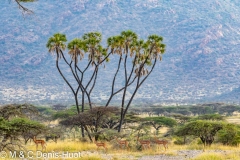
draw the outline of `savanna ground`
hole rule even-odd
[[[138,148],[141,146],[137,140],[132,140],[129,145],[131,147],[127,150],[126,148],[120,149],[118,144],[116,140],[114,139],[107,143],[107,150],[101,147],[98,150],[96,144],[88,142],[82,142],[76,139],[68,139],[60,140],[56,143],[51,140],[47,142],[46,150],[42,151],[41,149],[41,145],[38,146],[38,150],[36,150],[36,144],[32,141],[28,142],[25,146],[27,151],[32,151],[31,156],[35,157],[32,159],[44,159],[61,160],[65,159],[98,160],[126,160],[130,159],[135,160],[139,159],[140,160],[159,160],[183,160],[187,159],[196,160],[240,160],[240,147],[233,147],[220,144],[214,144],[209,147],[204,148],[202,144],[199,144],[200,141],[196,139],[196,140],[187,145],[177,145],[173,144],[173,140],[169,140],[168,148],[165,152],[163,145],[156,145],[153,140],[150,139],[151,143],[151,148],[143,150]],[[80,153],[79,156],[73,157],[69,155],[64,158],[60,157],[51,158],[52,152],[60,155],[67,152],[71,154],[72,153]],[[227,118],[227,122],[239,124],[239,116],[235,115]],[[167,127],[161,129],[160,134],[167,132]],[[4,158],[7,159],[14,159],[12,158]],[[43,138],[37,138],[42,140]],[[51,155],[45,155],[50,153]]]
[[[103,147],[97,148],[96,144],[92,142],[87,137],[82,139],[80,127],[69,126],[64,127],[56,133],[61,135],[56,143],[52,140],[48,140],[47,143],[46,150],[42,150],[41,144],[38,144],[38,150],[36,149],[36,145],[33,140],[24,143],[23,135],[31,136],[28,129],[22,129],[22,127],[27,127],[36,126],[36,129],[39,129],[43,132],[31,132],[36,135],[38,140],[45,140],[46,135],[53,134],[53,130],[42,131],[39,127],[45,128],[37,123],[31,123],[33,120],[21,119],[15,119],[19,112],[14,112],[12,119],[4,113],[11,111],[11,115],[16,106],[11,106],[2,107],[2,116],[0,126],[2,135],[1,136],[1,147],[8,142],[16,143],[15,138],[19,138],[21,145],[16,145],[14,149],[17,151],[15,156],[10,154],[10,151],[5,148],[0,153],[0,160],[4,155],[5,151],[8,157],[4,159],[33,159],[60,160],[66,159],[101,160],[126,160],[130,159],[135,160],[176,160],[183,160],[187,159],[196,160],[240,160],[240,146],[239,148],[240,138],[239,122],[240,116],[239,111],[231,111],[232,114],[223,117],[217,114],[203,115],[198,115],[187,117],[193,119],[189,122],[185,122],[182,124],[180,120],[176,122],[174,128],[169,122],[175,119],[162,116],[158,116],[154,114],[144,114],[147,112],[141,112],[141,114],[136,114],[136,117],[131,116],[129,121],[124,125],[124,129],[120,134],[115,131],[107,130],[103,127],[98,134],[100,133],[99,138],[96,142],[106,142],[107,150]],[[195,131],[189,134],[188,130],[183,130],[183,133],[173,132],[175,127],[181,126],[186,129],[191,124],[208,124],[208,127],[217,123],[219,123],[222,127],[222,132],[218,134],[214,135],[214,141],[209,148],[208,144],[204,146],[202,140],[200,140],[199,135],[194,135]],[[42,124],[51,126],[61,124],[61,120],[58,115],[58,119],[51,118],[47,121],[44,117],[42,122]],[[166,151],[162,144],[158,146],[155,142],[156,136],[159,139],[163,139],[168,141],[168,148]],[[129,143],[129,148],[120,148],[115,136],[117,136],[117,140],[127,140]],[[138,140],[149,140],[151,143],[149,149],[142,148]],[[15,136],[6,140],[8,141],[3,141],[4,136],[13,135],[15,131]],[[205,127],[198,127],[199,131],[205,130]],[[29,115],[25,110],[22,110],[23,114]],[[224,118],[224,122],[220,122],[219,118]],[[160,126],[159,131],[156,130],[156,126]],[[197,120],[202,118],[208,119],[210,120]],[[236,139],[230,139],[234,136],[228,134],[233,134]],[[68,110],[64,110],[63,113],[69,112]],[[10,133],[8,127],[12,127]],[[228,143],[223,145],[226,139]],[[182,115],[180,118],[187,118]],[[186,141],[182,138],[186,136]],[[96,134],[92,133],[93,138]],[[236,126],[232,126],[231,124],[236,124]],[[200,123],[192,123],[194,122],[202,122]],[[151,124],[155,124],[154,128]],[[236,142],[229,140],[236,140]]]
[[[117,141],[113,140],[107,143],[108,150],[107,151],[103,148],[97,149],[96,145],[93,143],[66,140],[64,141],[60,141],[56,143],[51,141],[47,142],[47,146],[46,151],[41,152],[41,146],[38,146],[39,151],[42,153],[58,153],[60,154],[70,152],[68,153],[73,153],[80,152],[80,157],[76,156],[76,158],[72,158],[71,155],[67,158],[44,158],[39,152],[36,156],[36,146],[33,142],[29,142],[26,146],[27,150],[32,152],[31,156],[36,157],[32,159],[39,157],[38,159],[49,159],[56,160],[60,159],[93,160],[106,160],[104,159],[111,160],[109,159],[116,160],[126,160],[130,159],[135,160],[137,159],[142,160],[152,159],[173,160],[177,159],[178,160],[190,159],[193,160],[240,160],[240,147],[234,147],[224,146],[220,144],[215,144],[208,148],[203,149],[203,145],[195,144],[198,142],[194,142],[188,145],[175,145],[170,142],[169,147],[165,152],[163,146],[158,147],[152,142],[151,148],[141,151],[133,147],[128,150],[124,149],[119,149],[117,146]],[[45,157],[50,157],[49,155]]]

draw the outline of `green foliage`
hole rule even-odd
[[[141,121],[142,119],[142,118],[137,116],[133,114],[129,114],[131,113],[127,114],[126,115],[124,122],[127,123],[136,123]]]
[[[220,115],[224,115],[231,116],[236,111],[240,111],[240,106],[238,105],[232,105],[221,103],[210,103],[208,104],[202,104],[192,105],[174,106],[153,106],[147,107],[149,106],[145,106],[142,109],[143,112],[153,112],[158,115],[169,114],[180,114],[189,116],[192,115],[196,116],[197,115],[213,115],[211,114]]]
[[[99,45],[100,41],[101,43],[102,37],[101,33],[97,32],[91,32],[89,33],[85,33],[82,38],[86,41],[87,45],[89,45],[89,47],[93,47],[94,46]]]
[[[215,122],[204,120],[198,120],[190,122],[179,128],[178,132],[177,130],[177,135],[191,135],[200,136],[206,134],[210,134],[211,132],[215,132],[219,130],[217,129],[222,129],[223,125],[223,123],[221,122]]]
[[[222,122],[218,122],[203,120],[197,120],[188,123],[181,127],[176,131],[176,135],[181,136],[192,135],[200,138],[204,145],[209,145],[209,146],[213,143],[214,139],[214,137],[218,131],[222,129],[224,125],[224,123]]]
[[[146,41],[138,39],[138,35],[131,30],[121,31],[120,35],[109,37],[107,40],[108,45],[105,49],[101,44],[102,36],[100,32],[91,32],[83,34],[82,39],[76,38],[69,42],[67,46],[71,60],[68,61],[65,57],[64,51],[66,47],[65,43],[67,40],[64,34],[57,33],[50,37],[46,45],[49,50],[49,52],[57,54],[56,65],[58,71],[71,90],[73,92],[78,113],[80,112],[78,96],[81,91],[82,97],[82,106],[81,110],[84,111],[85,108],[84,103],[85,99],[84,96],[87,96],[88,103],[92,109],[91,94],[97,80],[99,66],[103,64],[105,67],[105,61],[107,62],[111,59],[108,57],[112,54],[117,54],[119,57],[118,65],[112,83],[112,90],[105,106],[108,106],[114,96],[122,91],[123,91],[122,99],[123,99],[119,125],[119,132],[120,132],[125,116],[136,93],[142,84],[153,70],[157,61],[162,59],[162,55],[165,51],[165,44],[162,43],[163,37],[156,35],[150,35]],[[67,79],[59,67],[59,61],[62,56],[63,60],[70,70],[72,75],[76,81],[78,85],[72,85]],[[125,78],[121,78],[125,80],[124,86],[120,89],[116,89],[115,84],[115,80],[120,69],[121,63],[123,63],[124,69],[123,68]],[[137,81],[137,83],[129,101],[125,103],[126,91],[128,87]],[[84,68],[79,65],[78,61],[85,60],[84,55],[88,55],[87,66]],[[89,70],[89,66],[93,66],[93,73],[87,81],[84,75]],[[129,62],[132,62],[129,74],[127,75]],[[67,115],[60,115],[56,115],[57,117],[68,116]],[[139,77],[146,76],[142,79]],[[82,83],[86,81],[86,84]]]
[[[71,57],[72,60],[76,63],[78,62],[78,58],[79,56],[81,61],[84,57],[84,53],[82,52],[87,52],[87,48],[86,43],[82,40],[78,38],[73,39],[71,42],[68,43],[67,47],[69,51],[70,52],[68,52]]]
[[[57,33],[55,34],[51,37],[49,39],[46,45],[46,46],[49,50],[49,52],[53,53],[57,52],[56,53],[59,59],[60,57],[61,59],[60,52],[59,54],[60,50],[65,50],[66,46],[65,42],[67,42],[67,39],[65,34]]]
[[[72,59],[75,63],[78,63],[78,59],[79,57],[80,61],[84,59],[85,54],[88,54],[88,59],[89,61],[93,61],[99,63],[103,58],[103,57],[107,56],[107,49],[103,48],[100,44],[100,43],[102,39],[101,33],[97,32],[89,32],[91,33],[86,33],[83,35],[81,39],[80,38],[76,38],[69,42],[67,46],[67,47],[69,51],[68,53],[69,53]]]
[[[146,122],[145,123],[152,125],[156,130],[157,130],[162,127],[164,126],[168,127],[172,127],[177,124],[175,120],[171,118],[165,117],[147,117],[142,120]]]
[[[223,121],[224,119],[224,117],[222,115],[218,114],[204,114],[206,115],[201,115],[196,118],[196,119],[203,120],[210,120]]]
[[[64,111],[59,111],[54,114],[53,114],[52,118],[54,119],[52,120],[61,119],[65,119],[73,116],[77,114],[76,111],[77,110],[73,107],[69,108],[71,109],[62,110]]]
[[[51,109],[53,108],[41,106],[38,106],[37,109],[41,114],[47,115],[51,115],[55,112]]]
[[[18,117],[10,119],[12,120],[7,120],[2,117],[0,117],[0,133],[3,138],[0,142],[0,151],[4,150],[5,149],[12,150],[17,148],[15,147],[21,148],[22,146],[21,142],[19,143],[20,138],[24,138],[24,140],[27,136],[28,138],[33,136],[32,133],[33,133],[36,135],[44,132],[47,130],[46,127],[38,122],[30,120],[30,119]]]
[[[174,142],[174,144],[179,145],[184,145],[185,143],[184,144],[184,139],[179,137],[178,136]]]
[[[224,115],[222,114],[227,114],[225,115],[229,116],[233,115],[233,112],[238,111],[239,113],[240,109],[240,106],[234,105],[224,105],[220,107],[219,107],[218,111],[219,109],[219,114]]]
[[[171,114],[171,117],[174,117],[176,119],[177,123],[182,124],[183,124],[191,120],[192,118],[190,116],[186,116],[181,114]]]
[[[33,121],[29,119],[23,118],[13,118],[15,119],[10,120],[12,121],[6,122],[10,124],[10,128],[8,128],[9,133],[13,135],[22,135],[24,133],[29,131],[30,130],[35,130],[39,132],[39,133],[46,128],[45,127],[45,126],[39,123],[40,122]]]
[[[33,117],[33,116],[38,114],[38,112],[35,106],[28,104],[6,104],[8,105],[4,105],[0,107],[0,117],[2,117],[7,120],[9,120],[14,117]]]
[[[0,133],[1,137],[0,142],[0,151],[5,150],[9,150],[24,149],[24,148],[22,140],[23,138],[25,143],[26,144],[28,140],[39,134],[43,134],[47,132],[48,129],[42,124],[38,122],[33,120],[34,119],[40,118],[39,111],[35,106],[28,104],[8,104],[0,107]]]
[[[224,126],[223,129],[219,131],[217,135],[218,137],[218,141],[224,144],[225,145],[238,146],[238,145],[240,142],[240,127],[238,125],[232,124],[228,124]]]
[[[96,140],[102,136],[103,136],[106,138],[109,136],[104,136],[103,132],[104,133],[108,131],[106,130],[111,130],[115,126],[118,121],[114,121],[116,120],[115,117],[118,112],[119,114],[119,109],[116,107],[95,107],[91,109],[84,112],[82,112],[74,116],[68,117],[59,122],[61,124],[68,127],[84,127],[84,128],[87,133],[91,141],[92,139],[92,135],[94,135]]]
[[[0,117],[0,133],[1,135],[5,133],[6,132],[8,132],[11,128],[11,124],[6,120],[2,117]]]

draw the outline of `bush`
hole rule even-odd
[[[227,124],[223,129],[219,131],[217,135],[218,139],[218,142],[224,143],[222,144],[225,145],[238,146],[240,142],[240,127],[238,125],[232,124]]]
[[[182,138],[176,138],[176,141],[175,139],[174,144],[179,145],[184,145],[185,143],[184,144],[184,139]]]

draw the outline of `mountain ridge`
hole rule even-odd
[[[196,0],[187,1],[179,0],[168,1],[160,0],[149,0],[145,1],[135,0],[128,1],[112,0],[93,1],[87,0],[73,1],[75,0],[57,1],[39,1],[32,3],[23,3],[36,13],[32,16],[28,16],[24,19],[14,4],[4,1],[1,5],[0,10],[2,14],[0,17],[2,24],[0,31],[0,61],[2,65],[0,69],[1,84],[5,84],[0,87],[0,99],[1,103],[5,103],[23,101],[27,101],[39,103],[64,102],[68,99],[67,102],[73,102],[70,90],[64,83],[57,71],[55,65],[55,58],[50,55],[45,47],[48,38],[57,32],[65,33],[69,41],[74,38],[82,36],[82,34],[91,31],[98,31],[102,33],[103,37],[103,44],[105,44],[107,37],[118,34],[124,30],[130,29],[136,32],[141,38],[146,39],[149,34],[158,34],[164,37],[163,43],[167,44],[166,52],[163,57],[163,61],[157,65],[153,73],[146,82],[136,98],[135,102],[140,101],[181,103],[195,103],[208,100],[215,101],[222,101],[221,95],[227,98],[223,101],[240,103],[239,99],[239,95],[232,97],[230,93],[234,89],[239,88],[240,69],[240,56],[238,51],[240,40],[240,2],[235,0],[231,1],[216,0],[202,3]],[[101,90],[100,85],[107,86],[102,78],[94,93],[97,101],[101,102],[101,97],[107,93],[96,94]],[[102,74],[107,75],[104,70]],[[112,62],[111,67],[115,65]]]

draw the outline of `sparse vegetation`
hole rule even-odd
[[[236,124],[230,124],[225,120],[229,117],[215,114],[211,114],[196,116],[189,116],[183,115],[181,116],[177,114],[171,115],[173,118],[169,117],[157,116],[153,114],[147,114],[143,116],[139,113],[130,112],[127,116],[124,126],[123,132],[118,133],[116,125],[119,120],[119,109],[114,107],[95,107],[91,110],[90,108],[79,115],[75,111],[74,106],[64,110],[60,110],[52,108],[50,112],[46,112],[49,107],[35,107],[31,105],[22,104],[24,105],[9,105],[1,107],[0,113],[2,117],[0,127],[1,133],[7,135],[14,134],[19,140],[14,139],[12,142],[17,142],[18,146],[12,146],[8,148],[1,148],[5,150],[20,148],[24,148],[25,151],[30,150],[36,150],[36,145],[29,141],[33,135],[40,135],[36,138],[40,141],[48,140],[47,142],[46,152],[56,151],[57,152],[74,152],[79,151],[85,154],[81,158],[104,159],[104,153],[114,158],[127,159],[124,155],[129,155],[134,157],[138,157],[156,155],[164,153],[167,156],[181,156],[177,151],[182,151],[186,150],[187,154],[192,155],[192,159],[208,159],[232,157],[232,159],[239,157],[237,153],[239,150],[239,126]],[[37,118],[30,112],[35,112],[39,115],[48,117],[47,121],[51,124],[51,119],[62,123],[55,124],[56,126],[50,129],[41,124],[44,123],[43,118]],[[81,132],[81,124],[86,127],[89,132],[87,134],[89,139],[83,138]],[[5,126],[16,128],[8,133]],[[156,137],[156,130],[157,126],[161,131]],[[1,140],[2,146],[5,142],[4,135]],[[58,116],[69,112],[73,112],[64,116]],[[29,121],[27,118],[35,119],[37,121]],[[168,128],[162,133],[162,127]],[[199,153],[205,149],[205,154]],[[194,149],[198,151],[197,153],[194,153]],[[18,114],[19,118],[14,117]],[[118,155],[120,150],[122,154]],[[12,140],[8,139],[9,143]]]
[[[35,135],[37,135],[46,131],[47,129],[44,125],[38,122],[31,119],[32,118],[38,114],[37,110],[33,105],[25,104],[20,105],[14,104],[12,105],[5,105],[0,108],[0,132],[2,139],[1,137],[0,144],[0,151],[6,150],[10,151],[14,151],[17,148],[24,150],[25,150],[24,145],[20,142],[23,138],[25,143]]]

